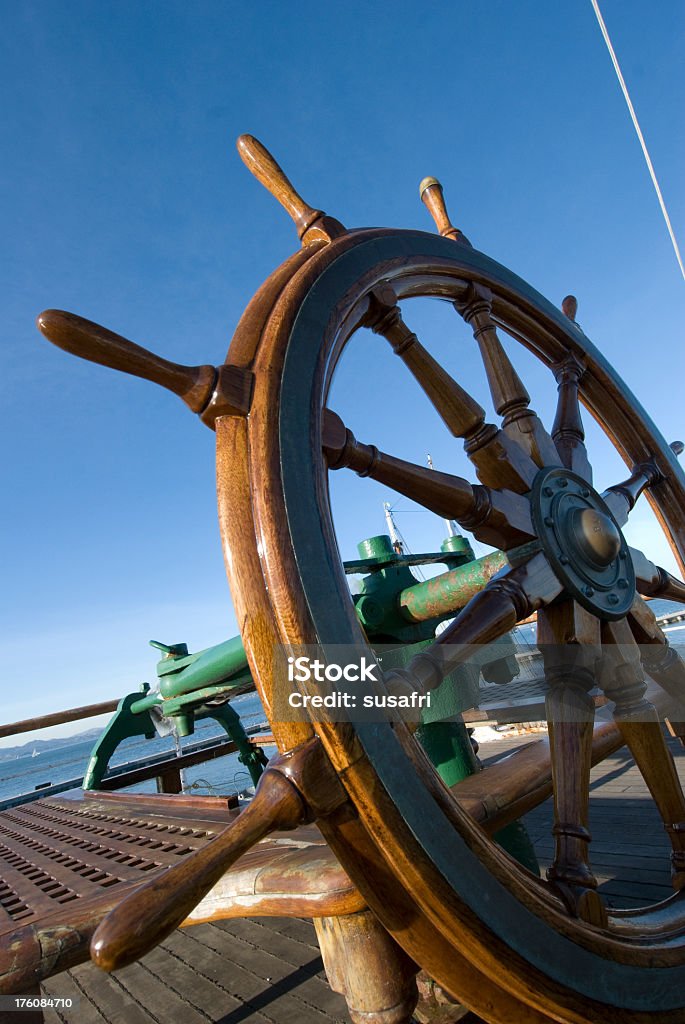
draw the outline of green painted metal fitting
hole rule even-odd
[[[227,701],[226,703],[213,708],[211,714],[223,727],[238,749],[238,760],[245,765],[255,786],[257,785],[268,760],[261,747],[256,747],[251,744],[239,716]]]
[[[456,567],[424,583],[418,583],[410,571],[407,556],[395,556],[389,536],[383,535],[367,539],[357,546],[367,572],[362,582],[360,593],[354,597],[357,616],[372,641],[377,637],[386,642],[393,638],[408,644],[432,637],[439,622],[460,610],[500,569],[508,564],[507,556],[498,551],[476,560],[467,537],[455,536],[446,539],[441,550],[445,563]],[[435,562],[435,555],[424,556]]]
[[[188,648],[186,643],[170,645],[165,644],[159,641],[152,640],[148,642],[151,646],[163,652],[166,659],[174,659],[188,656]]]
[[[369,560],[373,560],[381,564],[393,560],[397,557],[392,545],[391,538],[386,534],[375,536],[364,540],[357,544],[357,548],[360,558]]]
[[[138,691],[122,697],[116,711],[97,740],[91,752],[83,783],[83,790],[97,790],[107,770],[110,759],[121,742],[127,738],[143,736],[147,739],[156,737],[156,729],[148,710],[137,714],[132,707],[141,699]]]
[[[163,698],[173,697],[196,690],[202,687],[222,683],[249,669],[242,639],[238,636],[213,647],[185,656],[163,658],[157,665],[157,673],[160,678],[160,693]]]
[[[467,730],[461,723],[449,722],[433,722],[420,725],[415,735],[443,781],[449,787],[480,770]]]
[[[356,606],[356,610],[359,617],[367,629],[373,630],[381,628],[387,611],[383,604],[369,596],[362,595]]]
[[[480,770],[467,729],[462,723],[453,721],[423,723],[417,731],[416,736],[444,783],[450,787]],[[521,864],[536,875],[540,874],[539,864],[531,840],[525,827],[520,821],[515,821],[497,832],[493,837],[496,842]]]
[[[454,614],[466,605],[471,598],[481,591],[495,574],[509,564],[505,553],[498,551],[467,563],[429,580],[409,587],[400,594],[398,606],[402,617],[408,622],[415,623]]]
[[[398,606],[398,597],[406,589],[417,582],[407,565],[399,559],[377,564],[378,568],[373,568],[362,580],[360,593],[354,596],[356,615],[370,639],[380,638],[386,642],[393,640],[409,643],[425,639],[434,634],[435,622],[429,628],[423,624],[410,624],[400,613]]]
[[[475,554],[468,538],[462,535],[455,534],[446,538],[441,545],[441,551],[454,556],[449,559],[449,564],[455,567],[475,560]]]
[[[213,701],[222,697],[237,696],[245,692],[252,680],[249,674],[243,677],[238,677],[227,682],[194,690],[190,693],[168,698],[163,700],[157,692],[150,693],[136,701],[131,707],[131,711],[135,714],[143,712],[154,706],[161,706],[165,717],[170,717],[182,712],[194,711],[209,701]]]
[[[493,839],[508,853],[524,867],[536,875],[540,876],[540,868],[536,853],[530,836],[524,824],[517,819],[494,834]]]
[[[177,713],[173,716],[177,734],[180,737],[186,737],[192,735],[194,732],[194,716],[191,710],[189,713]]]

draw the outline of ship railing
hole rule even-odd
[[[238,745],[231,740],[214,737],[187,744],[180,752],[168,751],[130,760],[123,764],[109,769],[99,788],[106,791],[119,790],[151,780],[156,780],[158,793],[181,793],[183,770],[238,751]],[[38,717],[0,725],[0,739],[95,717],[116,711],[120,701],[112,700],[51,713]],[[30,791],[0,800],[0,811],[36,800],[81,788],[85,774],[57,783],[43,782]],[[271,746],[276,743],[265,722],[245,729],[254,746]]]

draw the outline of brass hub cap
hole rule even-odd
[[[531,495],[532,512],[541,546],[566,591],[588,610],[603,619],[616,620],[624,616],[631,607],[635,591],[635,575],[626,541],[601,496],[582,478],[565,469],[543,469],[535,480]]]
[[[574,508],[569,515],[569,527],[572,532],[574,541],[582,551],[588,561],[600,568],[604,568],[612,563],[619,555],[621,548],[621,535],[619,529],[609,517],[593,508]]]

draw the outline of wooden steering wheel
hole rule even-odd
[[[644,489],[681,566],[685,568],[685,479],[673,451],[618,376],[576,324],[570,298],[562,313],[518,277],[475,249],[449,221],[438,182],[425,178],[422,193],[441,234],[379,229],[350,230],[303,202],[266,150],[249,135],[238,141],[242,158],[292,215],[304,246],[273,273],[248,304],[222,367],[177,368],[69,314],[45,313],[39,324],[52,341],[80,354],[153,379],[175,391],[216,430],[219,515],[229,580],[249,661],[281,752],[317,749],[317,771],[281,769],[298,787],[331,847],[385,928],[432,977],[489,1022],[528,1024],[551,1022],[685,1023],[685,799],[653,705],[646,697],[645,672],[673,697],[685,694],[685,666],[671,649],[641,595],[685,600],[685,586],[627,545],[620,529]],[[499,774],[486,771],[449,790],[443,785],[404,722],[274,721],[274,667],[280,651],[299,644],[365,645],[349,593],[332,525],[326,475],[347,467],[393,488],[507,552],[509,567],[471,600],[437,641],[384,681],[389,689],[426,694],[462,659],[465,645],[488,643],[534,612],[547,679],[551,761],[544,770],[521,759]],[[480,484],[413,465],[359,442],[326,405],[332,376],[347,341],[362,326],[386,338],[472,461]],[[599,896],[587,852],[590,764],[626,743],[642,772],[671,840],[674,895],[665,902],[635,911],[609,909]],[[417,296],[436,296],[452,303],[474,331],[501,426],[486,423],[484,410],[426,351],[405,323],[399,303]],[[521,869],[489,835],[552,793],[555,801],[555,859],[546,882]],[[500,327],[551,368],[560,392],[555,423],[547,433],[499,340]],[[631,470],[630,478],[600,495],[593,487],[578,398],[605,431]],[[615,704],[614,718],[595,727],[589,691],[597,684]],[[284,825],[283,797],[271,826]],[[258,828],[239,841],[240,853],[257,835]]]

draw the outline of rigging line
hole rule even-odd
[[[667,228],[683,279],[685,280],[685,270],[678,245],[649,153],[624,79],[597,0],[590,0],[609,53],[637,135],[639,140]]]
[[[394,520],[391,506],[389,502],[384,502],[385,517],[393,546],[398,554],[413,554],[406,541]],[[422,581],[425,581],[425,576],[419,566],[414,566],[415,574],[419,576]],[[399,541],[399,551],[395,546]]]

